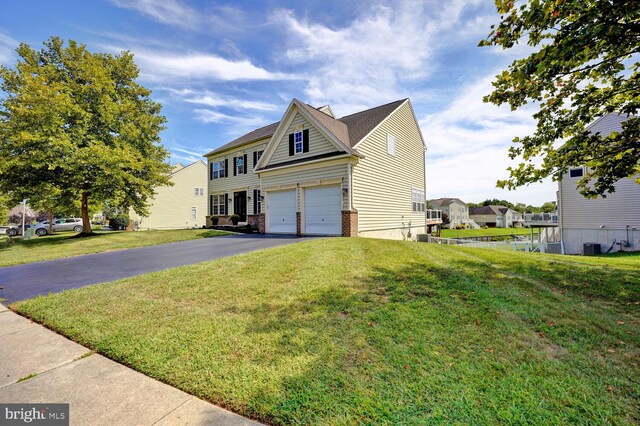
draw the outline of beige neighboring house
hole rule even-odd
[[[492,205],[488,206],[474,207],[469,209],[469,218],[480,226],[495,227],[502,228],[519,227],[523,227],[523,216],[518,212],[501,205]]]
[[[615,184],[615,191],[604,198],[600,196],[594,199],[588,199],[581,195],[577,189],[577,184],[587,171],[584,166],[569,168],[559,182],[558,197],[558,209],[560,236],[564,253],[569,254],[585,254],[585,244],[596,247],[602,252],[606,252],[610,247],[614,251],[640,251],[640,185],[636,183],[634,178],[623,178]],[[628,118],[624,115],[610,114],[597,119],[585,129],[606,136],[613,132],[621,131],[623,122]]]
[[[261,232],[282,234],[359,236],[415,240],[417,233],[427,233],[427,226],[438,225],[442,220],[427,218],[425,191],[425,144],[409,99],[404,99],[337,119],[329,106],[315,108],[294,98],[279,122],[257,129],[206,154],[209,165],[209,212],[223,223],[228,223],[230,214],[238,214],[241,223],[253,223]]]
[[[170,178],[174,186],[164,186],[156,188],[156,194],[151,203],[148,217],[142,217],[134,212],[130,211],[130,218],[138,222],[138,229],[173,229],[201,227],[206,224],[207,206],[207,165],[200,160],[185,166],[179,163],[173,166]]]
[[[471,226],[471,222],[469,216],[469,209],[466,203],[458,198],[440,198],[438,199],[433,199],[429,201],[430,205],[433,209],[442,211],[442,213],[447,215],[449,219],[449,224],[443,226],[453,229],[459,226]]]

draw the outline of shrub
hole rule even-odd
[[[490,228],[486,225],[485,225],[480,228],[482,229],[488,229]]]
[[[109,227],[115,230],[119,230],[124,229],[129,225],[130,221],[130,219],[128,215],[117,215],[110,218],[109,219]]]
[[[212,226],[214,226],[218,224],[219,222],[219,217],[217,216],[209,216],[208,218],[210,221]]]
[[[229,218],[231,221],[233,225],[237,225],[239,223],[240,217],[238,215],[234,214],[232,215],[230,215]]]

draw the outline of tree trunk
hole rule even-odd
[[[89,217],[88,206],[88,192],[82,192],[81,207],[81,211],[83,223],[83,227],[82,234],[90,234],[92,231],[91,225]]]
[[[51,234],[53,233],[53,211],[51,208],[49,211],[49,220],[48,233]]]

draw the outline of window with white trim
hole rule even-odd
[[[574,168],[570,169],[569,174],[569,176],[573,178],[576,177],[582,177],[584,173],[584,171],[582,167],[578,168]]]
[[[225,215],[225,199],[226,195],[225,194],[222,194],[218,195],[213,195],[212,202],[212,215],[216,216],[221,215]]]
[[[220,161],[217,161],[212,163],[213,168],[212,173],[212,179],[224,178],[225,176],[225,164],[224,160]]]
[[[258,190],[256,192],[256,212],[254,212],[254,214],[258,214],[262,212],[262,201],[261,192],[262,191]]]
[[[236,158],[236,174],[240,175],[245,173],[244,170],[245,169],[244,158],[245,157],[241,156]]]
[[[204,188],[200,188],[196,187],[195,190],[195,196],[204,196]]]
[[[424,190],[420,189],[412,188],[412,212],[423,212],[426,210],[425,207],[426,202],[425,198],[425,194]]]
[[[388,154],[394,156],[395,156],[395,138],[393,135],[389,134],[387,134],[387,146]]]
[[[294,133],[294,153],[296,154],[303,153],[304,148],[303,141],[303,133],[304,132],[300,131]]]
[[[256,152],[256,164],[259,161],[263,153],[263,150],[260,150]]]
[[[198,207],[195,206],[191,207],[191,218],[192,220],[196,220],[197,218],[197,208]]]

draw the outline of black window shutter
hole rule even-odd
[[[248,165],[247,158],[247,154],[245,153],[243,157],[244,170],[244,174],[247,174]]]
[[[309,131],[310,130],[307,129],[303,130],[303,152],[309,152]]]
[[[236,176],[237,166],[237,162],[236,157],[233,157],[233,166],[232,164],[233,170],[233,176]]]
[[[257,163],[257,151],[254,151],[253,154],[253,166],[255,169],[255,167]]]
[[[213,163],[209,163],[210,169],[210,180],[213,180]]]
[[[259,212],[257,211],[258,197],[257,192],[258,194],[258,190],[254,189],[253,192],[253,210],[254,214],[258,214]]]
[[[228,213],[228,196],[225,192],[224,197],[224,212],[221,212],[221,215],[227,215]]]
[[[209,198],[209,215],[213,215],[213,195],[210,195]]]
[[[289,134],[289,156],[293,156],[294,154],[294,134]]]
[[[225,177],[229,177],[230,173],[229,172],[228,163],[228,159],[225,158],[224,163],[225,161]]]

